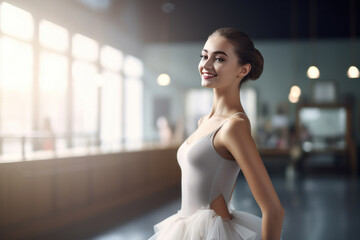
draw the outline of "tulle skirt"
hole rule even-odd
[[[209,208],[209,205],[198,210],[190,216],[186,217],[182,215],[181,211],[179,211],[175,214],[171,216],[154,226],[155,234],[148,240],[261,240],[261,218],[245,212],[229,209],[232,218],[230,220],[224,219]]]

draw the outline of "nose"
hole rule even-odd
[[[202,67],[205,69],[211,69],[212,67],[212,61],[211,63],[210,58],[207,59],[202,61]]]

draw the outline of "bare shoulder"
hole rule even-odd
[[[222,135],[223,136],[222,141],[224,147],[231,153],[234,158],[242,167],[249,162],[255,162],[253,159],[256,157],[260,159],[256,144],[251,134],[251,130],[250,123],[249,119],[243,115],[238,115],[240,116],[235,116],[228,120],[224,127]]]
[[[238,114],[238,115],[231,117],[224,126],[224,137],[231,138],[238,138],[240,135],[244,140],[244,137],[251,137],[251,126],[248,117],[243,114]]]
[[[246,115],[244,114],[238,114],[238,115],[231,117],[228,121],[226,125],[227,125],[226,127],[228,131],[237,131],[241,130],[242,131],[247,130],[251,130],[250,121]]]

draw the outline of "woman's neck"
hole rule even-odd
[[[238,88],[234,89],[228,89],[230,88],[226,89],[213,89],[214,94],[212,107],[209,116],[209,118],[213,116],[223,117],[227,117],[235,113],[236,112],[243,112],[244,110],[240,101],[240,97],[239,90]]]

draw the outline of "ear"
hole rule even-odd
[[[240,69],[237,77],[242,78],[248,74],[251,70],[251,65],[248,63],[245,64],[241,66],[240,65]]]

